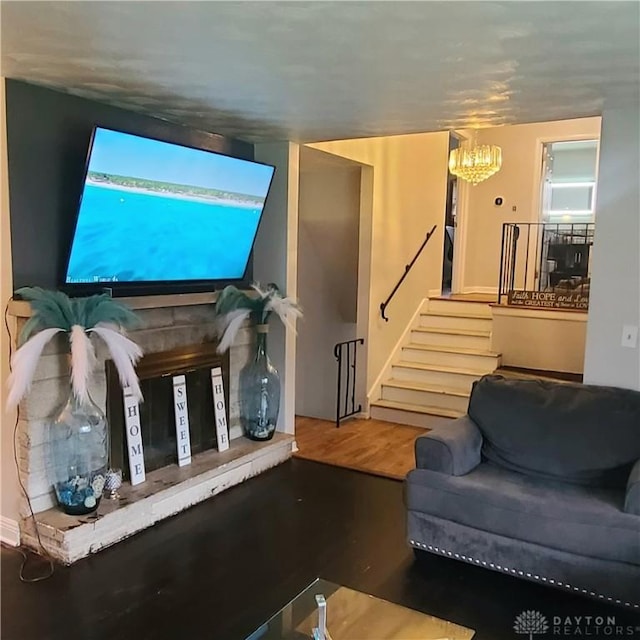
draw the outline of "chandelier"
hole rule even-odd
[[[500,170],[502,163],[502,152],[500,146],[490,145],[477,145],[476,133],[472,143],[466,143],[462,146],[450,152],[449,161],[449,171],[454,175],[470,183],[474,186],[492,176]]]

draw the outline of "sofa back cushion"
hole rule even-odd
[[[632,466],[640,457],[640,392],[624,389],[534,380],[505,379],[501,376],[489,375],[474,383],[469,405],[468,413],[483,434],[482,454],[485,458],[499,465],[522,473],[586,485],[609,487],[624,487]]]

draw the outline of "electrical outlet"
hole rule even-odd
[[[621,346],[629,348],[636,348],[638,339],[638,326],[632,325],[624,325],[622,333]]]

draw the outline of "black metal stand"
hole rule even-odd
[[[356,409],[355,400],[356,378],[357,352],[357,345],[360,344],[364,345],[364,339],[358,338],[348,341],[337,343],[334,348],[334,355],[337,361],[337,387],[336,410],[336,427],[340,427],[340,421],[360,412],[363,409],[360,403]],[[343,372],[343,367],[346,371],[346,383],[344,391],[344,402],[341,402],[342,392]],[[344,368],[343,365],[343,356],[346,352],[346,362]]]

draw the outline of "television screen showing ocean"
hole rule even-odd
[[[67,283],[118,281],[155,281],[228,279],[241,278],[245,270],[261,214],[262,208],[250,203],[201,198],[165,193],[153,193],[86,183],[84,191],[67,272]]]

